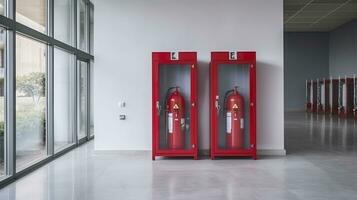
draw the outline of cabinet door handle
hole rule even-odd
[[[161,113],[161,109],[160,102],[159,101],[156,101],[157,114],[159,117]]]
[[[217,112],[217,114],[219,114],[221,110],[221,106],[218,101],[218,100],[215,101],[215,105]]]

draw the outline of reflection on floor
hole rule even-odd
[[[286,113],[285,120],[285,133],[286,131],[285,144],[287,149],[290,154],[296,154],[294,153],[302,154],[305,152],[309,154],[313,152],[338,153],[356,154],[357,148],[357,119],[349,118],[339,118],[335,116],[329,116],[305,113],[292,112],[290,113]]]
[[[30,165],[40,161],[46,158],[47,156],[47,152],[46,147],[44,144],[42,147],[38,147],[38,150],[16,151],[16,164],[17,170],[21,170],[25,168]]]
[[[357,140],[356,123],[352,120],[340,120],[328,117],[307,115],[303,113],[286,113],[286,146],[289,153],[287,157],[261,157],[256,161],[249,159],[224,159],[212,161],[208,159],[203,159],[196,161],[189,159],[165,159],[152,162],[149,153],[109,152],[93,152],[94,146],[92,142],[73,151],[12,184],[0,190],[0,200],[20,199],[26,200],[33,199],[40,200],[44,199],[65,200],[97,200],[130,199],[135,200],[150,199],[154,200],[169,199],[183,199],[187,200],[208,199],[221,200],[225,199],[274,200],[307,200],[311,199],[336,200],[346,199],[355,200],[357,196]]]
[[[44,145],[39,145],[34,148],[36,150],[29,150],[17,151],[16,154],[16,162],[17,170],[21,170],[27,167],[44,159],[47,157],[47,153],[46,146]],[[4,169],[4,164],[2,159],[0,162],[0,175],[3,175]]]

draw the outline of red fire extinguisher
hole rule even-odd
[[[167,119],[166,125],[168,149],[183,149],[185,145],[184,143],[185,137],[184,138],[185,128],[185,102],[184,98],[179,91],[179,87],[172,87],[174,88],[169,88],[167,92],[166,103],[166,121]],[[170,91],[174,89],[176,89],[172,92]]]
[[[244,101],[243,96],[240,95],[236,86],[233,90],[230,90],[226,92],[225,97],[224,104],[225,102],[226,122],[226,145],[227,149],[239,149],[243,148],[244,143],[244,139],[243,135],[244,131]]]

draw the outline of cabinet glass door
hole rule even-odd
[[[250,139],[249,121],[250,115],[250,109],[249,105],[250,99],[249,74],[249,65],[245,64],[219,64],[217,68],[218,72],[217,90],[218,88],[216,99],[218,100],[219,110],[217,114],[218,116],[217,144],[219,149],[230,150],[234,150],[249,149]]]
[[[79,61],[78,64],[78,89],[77,93],[78,97],[78,105],[77,109],[78,109],[77,113],[78,119],[78,140],[80,140],[87,137],[88,135],[88,64],[87,62]]]
[[[191,131],[190,126],[191,122],[190,118],[191,114],[191,65],[159,64],[159,101],[158,103],[160,108],[159,115],[159,133],[158,142],[160,150],[187,150],[191,149]]]

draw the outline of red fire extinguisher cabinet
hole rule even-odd
[[[256,149],[256,52],[211,52],[210,75],[210,111],[211,159],[218,157],[225,157],[227,156],[236,157],[240,156],[257,158]]]
[[[339,106],[339,79],[336,79],[330,78],[330,93],[329,91],[330,96],[330,100],[329,100],[331,105],[330,110],[330,114],[332,115],[336,115],[338,114]]]
[[[155,160],[156,156],[171,157],[189,157],[198,158],[198,130],[197,119],[198,115],[197,110],[197,52],[153,52],[152,55],[152,159]]]
[[[330,89],[329,91],[330,80],[328,79],[323,79],[321,80],[317,80],[318,84],[317,86],[318,90],[317,91],[317,102],[318,107],[317,108],[317,112],[320,114],[329,114],[330,112],[330,93],[329,95]]]
[[[353,116],[354,98],[353,94],[354,92],[354,79],[352,78],[345,77],[339,79],[339,85],[338,90],[339,88],[338,95],[338,105],[339,103],[338,109],[338,113],[340,117],[349,117]]]

